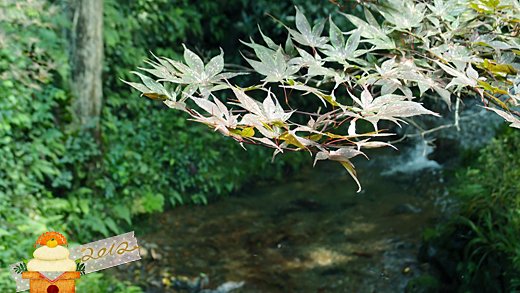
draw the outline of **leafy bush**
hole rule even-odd
[[[0,196],[5,208],[9,208],[10,200],[39,199],[49,195],[45,186],[51,178],[61,173],[57,166],[65,150],[63,143],[63,132],[55,127],[57,122],[53,113],[66,104],[68,98],[66,92],[53,83],[52,76],[65,68],[59,67],[58,62],[62,63],[63,54],[59,39],[53,30],[45,27],[51,23],[44,23],[40,26],[31,24],[39,15],[40,9],[49,9],[38,1],[36,7],[27,6],[26,14],[15,15],[11,18],[9,14],[4,15],[1,23],[4,34],[0,49],[0,73],[2,77],[0,88],[4,94],[0,106],[0,154],[2,158],[0,165]],[[14,3],[6,2],[2,3],[2,10],[12,11]]]
[[[515,292],[520,289],[520,235],[520,184],[518,179],[520,175],[520,151],[517,147],[520,143],[520,132],[508,129],[495,139],[485,148],[479,152],[478,157],[471,162],[470,166],[458,173],[452,190],[457,200],[457,212],[451,221],[440,225],[434,230],[430,230],[425,236],[430,251],[438,251],[427,259],[444,273],[445,284],[453,284],[452,292]]]
[[[184,119],[152,105],[130,98],[132,92],[118,79],[128,77],[127,71],[146,57],[150,47],[169,54],[176,54],[171,45],[194,36],[202,36],[206,29],[204,15],[221,15],[217,10],[228,7],[209,1],[201,1],[194,5],[188,1],[105,1],[105,101],[102,120],[103,144],[101,150],[89,134],[70,127],[72,115],[69,109],[72,99],[68,87],[69,74],[67,41],[63,35],[68,23],[65,2],[38,0],[24,2],[8,0],[0,2],[0,88],[2,95],[0,102],[0,277],[0,291],[9,291],[15,288],[6,268],[9,264],[31,256],[33,242],[40,233],[51,230],[63,231],[73,241],[84,243],[131,229],[135,217],[163,210],[164,207],[193,202],[203,204],[213,197],[229,194],[254,178],[274,179],[282,176],[289,165],[298,161],[271,164],[265,159],[270,156],[262,149],[244,151],[238,146],[229,147],[220,136],[202,131],[202,127],[186,127]],[[210,27],[224,37],[224,27],[213,20]],[[109,286],[106,282],[99,280],[100,286]],[[90,288],[89,292],[105,292]],[[99,279],[101,275],[89,277]]]
[[[520,233],[520,180],[520,151],[517,146],[520,145],[520,133],[509,130],[506,133],[496,139],[480,153],[476,165],[469,168],[458,177],[459,183],[456,192],[462,201],[461,214],[465,219],[461,223],[470,229],[469,240],[465,247],[464,262],[459,265],[459,269],[466,277],[463,286],[474,289],[486,287],[490,290],[499,290],[504,288],[509,292],[520,290]],[[495,288],[489,285],[493,284]]]
[[[81,279],[77,281],[77,285],[76,288],[78,292],[102,292],[125,293],[139,293],[143,292],[141,288],[130,284],[127,282],[123,282],[117,279],[113,276],[109,276],[99,273],[91,273],[81,277]]]
[[[1,1],[0,6],[0,70],[1,79],[0,88],[2,95],[0,102],[0,178],[0,221],[1,281],[2,291],[6,288],[13,288],[12,280],[7,281],[8,273],[5,267],[15,261],[28,256],[36,235],[49,229],[63,218],[61,214],[47,213],[40,208],[40,202],[54,196],[50,188],[53,178],[61,176],[59,161],[66,151],[63,142],[66,133],[60,128],[60,119],[67,120],[66,116],[59,117],[54,113],[60,113],[70,100],[60,80],[66,78],[68,68],[63,43],[54,28],[64,19],[56,12],[56,7],[42,1],[23,2],[15,1]]]

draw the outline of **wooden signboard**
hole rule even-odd
[[[22,279],[28,279],[30,283],[30,293],[75,293],[75,280],[80,278],[80,272],[65,272],[53,280],[51,280],[39,272],[26,271],[22,273]]]

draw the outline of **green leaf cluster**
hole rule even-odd
[[[433,265],[448,273],[448,279],[442,282],[456,284],[457,292],[517,292],[520,288],[520,235],[520,180],[520,152],[517,146],[520,144],[520,132],[508,128],[487,146],[469,159],[469,166],[459,171],[450,191],[454,194],[455,211],[448,222],[439,224],[435,229],[428,229],[425,235],[425,240],[436,247],[438,259],[430,260]],[[446,270],[449,261],[455,266]]]

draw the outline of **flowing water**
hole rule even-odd
[[[315,167],[299,171],[286,182],[248,186],[235,196],[224,198],[207,206],[188,206],[166,212],[145,225],[154,225],[156,230],[140,237],[145,249],[145,259],[134,265],[135,278],[148,286],[148,292],[175,292],[171,286],[174,276],[196,277],[202,272],[212,280],[207,287],[214,288],[227,281],[245,281],[244,287],[232,292],[403,292],[408,280],[422,273],[426,269],[416,262],[416,256],[423,228],[431,225],[438,212],[433,203],[438,197],[440,184],[435,170],[438,166],[423,156],[429,152],[414,146],[401,157],[398,152],[378,154],[376,161],[357,161],[363,191],[357,194],[355,183],[340,166],[325,162]]]

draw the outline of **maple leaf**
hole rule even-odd
[[[408,101],[406,96],[402,96],[393,94],[389,94],[375,98],[372,95],[369,90],[365,87],[359,98],[353,95],[349,92],[350,95],[354,101],[360,108],[354,106],[354,110],[358,111],[359,116],[373,124],[375,130],[378,131],[377,122],[381,120],[389,120],[399,125],[401,118],[410,117],[420,115],[429,115],[440,116],[440,115],[424,108],[421,104],[413,101]]]
[[[316,154],[314,164],[315,165],[318,160],[327,160],[338,161],[348,172],[355,181],[358,187],[357,193],[361,191],[361,185],[357,177],[357,173],[355,170],[354,166],[351,162],[350,159],[356,156],[360,155],[367,156],[362,152],[353,147],[343,147],[332,151],[324,150],[321,151]]]

